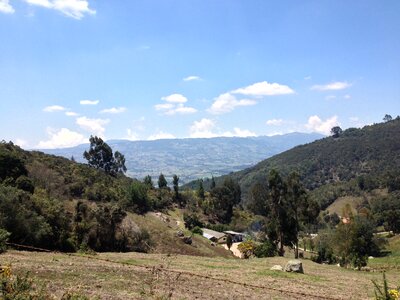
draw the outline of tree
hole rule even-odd
[[[164,175],[161,173],[159,176],[158,182],[158,186],[161,190],[161,188],[166,188],[167,186],[167,182]]]
[[[233,181],[229,176],[225,180],[222,186],[217,187],[210,191],[210,201],[213,208],[213,211],[219,221],[223,223],[229,223],[233,215],[233,207],[240,203],[241,197],[241,192],[240,187],[238,183]]]
[[[130,186],[128,190],[127,200],[124,204],[124,206],[128,208],[132,208],[133,210],[134,211],[141,214],[146,212],[150,209],[149,201],[147,193],[147,189],[146,185],[138,181],[134,181]]]
[[[216,187],[215,179],[214,176],[212,176],[211,181],[210,189],[212,190],[213,189]]]
[[[384,122],[388,122],[393,120],[391,119],[393,119],[391,115],[387,114],[386,113],[383,119]]]
[[[143,183],[150,189],[152,189],[153,188],[153,184],[152,177],[149,175],[148,175],[143,179]]]
[[[174,196],[175,200],[178,200],[179,198],[179,177],[177,175],[173,175],[173,182]]]
[[[97,169],[101,169],[106,173],[114,176],[119,173],[123,173],[127,170],[125,166],[125,158],[120,152],[116,151],[115,156],[110,146],[99,137],[95,136],[91,136],[89,140],[90,142],[90,146],[89,151],[85,151],[83,155],[85,159],[87,159],[89,165]]]
[[[202,200],[206,199],[205,198],[205,194],[203,184],[203,179],[199,179],[199,186],[197,192],[198,197]]]
[[[232,246],[233,242],[231,234],[228,234],[226,239],[226,243],[229,250],[230,250],[231,246]]]
[[[339,126],[334,126],[336,127],[331,128],[331,133],[334,138],[338,138],[343,131],[342,130]]]

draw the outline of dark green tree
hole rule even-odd
[[[384,122],[388,122],[393,120],[392,116],[388,114],[385,114],[384,118],[383,119]]]
[[[147,193],[147,186],[139,181],[135,181],[129,186],[127,198],[126,202],[123,203],[123,207],[130,208],[134,211],[140,214],[142,214],[146,212],[150,209],[149,201]]]
[[[154,187],[152,179],[153,178],[149,175],[148,175],[144,178],[143,183],[150,189],[152,189]]]
[[[233,240],[231,234],[228,234],[226,239],[226,243],[229,250],[230,250],[231,247],[233,243]]]
[[[199,179],[198,183],[199,182],[197,193],[198,197],[202,200],[206,199],[205,198],[205,193],[203,185],[203,179]]]
[[[100,169],[106,172],[106,173],[114,176],[119,173],[123,173],[127,170],[125,166],[125,159],[123,155],[117,151],[113,156],[113,152],[110,146],[99,137],[95,136],[91,136],[89,140],[90,142],[90,146],[89,151],[85,151],[83,155],[86,160],[87,160],[89,165],[97,169]]]
[[[332,128],[331,129],[331,133],[334,138],[338,138],[342,133],[344,131],[340,128],[342,127],[336,126]]]
[[[174,197],[176,201],[179,200],[179,177],[177,175],[173,175],[173,183]]]
[[[159,176],[158,182],[158,186],[161,190],[161,188],[166,188],[167,186],[167,180],[166,180],[164,175],[161,173]]]
[[[213,177],[212,175],[210,187],[211,190],[215,188],[216,186],[214,175]]]
[[[225,180],[222,186],[217,187],[210,191],[210,196],[211,206],[213,207],[213,211],[218,220],[223,223],[229,223],[233,215],[233,207],[240,203],[241,197],[241,192],[240,187],[238,183],[233,181],[229,176]]]

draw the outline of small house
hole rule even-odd
[[[227,235],[225,233],[219,232],[205,228],[202,228],[203,233],[203,237],[204,237],[212,241],[213,242],[223,244],[221,243],[226,243],[226,239]]]
[[[230,235],[231,235],[232,239],[232,241],[233,243],[242,242],[246,236],[246,234],[233,231],[224,231],[225,234]]]

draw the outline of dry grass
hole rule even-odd
[[[22,274],[29,270],[35,279],[46,284],[47,288],[57,299],[67,291],[79,292],[92,298],[107,299],[266,299],[316,299],[326,297],[338,299],[370,299],[373,295],[372,279],[381,280],[381,274],[346,270],[335,266],[319,265],[307,260],[303,261],[305,274],[294,274],[268,270],[275,264],[284,265],[288,259],[279,257],[247,260],[177,255],[126,253],[102,253],[90,258],[85,256],[17,251],[10,251],[0,256],[1,264],[11,263],[14,272]],[[396,270],[389,270],[387,276],[391,285],[395,285],[400,282],[400,272]],[[281,293],[270,289],[281,289]]]

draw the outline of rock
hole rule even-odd
[[[186,244],[191,245],[192,243],[192,237],[190,236],[188,237],[183,237],[183,242]]]
[[[270,270],[277,271],[283,271],[283,267],[279,265],[274,265],[274,266],[270,268]]]
[[[304,273],[304,271],[302,266],[302,262],[299,260],[290,260],[286,265],[284,270],[286,271],[284,272],[291,272],[300,273]]]
[[[179,230],[178,230],[176,234],[178,238],[179,237],[183,237],[184,235],[183,231]]]
[[[216,244],[215,242],[211,242],[211,246],[214,246],[215,248]]]

